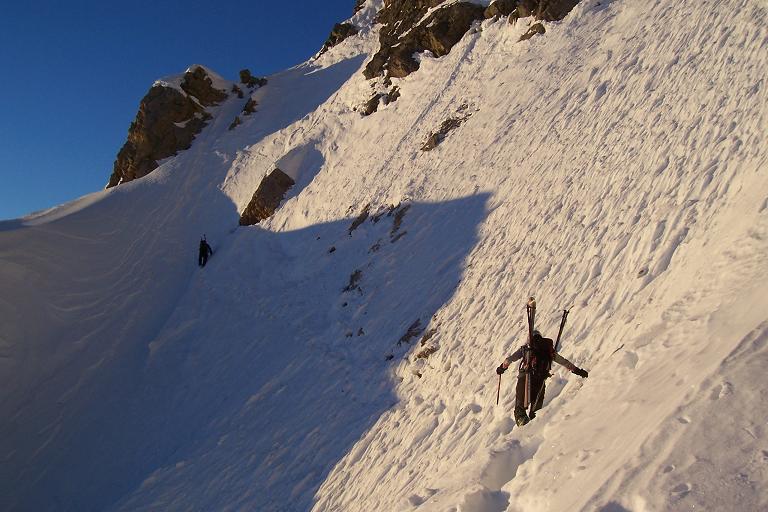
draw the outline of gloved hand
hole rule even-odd
[[[587,378],[588,376],[588,372],[585,370],[580,368],[576,368],[571,372],[583,378]]]
[[[503,365],[504,364],[500,365],[499,366],[496,370],[496,372],[498,375],[502,375],[506,370],[506,367],[505,369]]]

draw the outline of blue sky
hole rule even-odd
[[[270,2],[261,0],[118,2],[33,0],[5,3],[0,18],[0,166],[0,219],[11,218],[66,202],[104,187],[111,173],[115,156],[123,143],[140,101],[155,79],[182,71],[192,63],[204,64],[228,79],[236,79],[239,69],[248,68],[256,75],[268,75],[306,60],[319,49],[335,23],[351,16],[355,0]]]

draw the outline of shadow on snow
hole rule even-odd
[[[146,315],[146,324],[123,326],[113,319],[97,333],[99,337],[126,338],[112,356],[89,370],[59,424],[61,434],[27,461],[27,479],[19,481],[11,503],[21,510],[185,509],[210,510],[232,506],[259,510],[302,511],[311,509],[316,491],[333,468],[398,399],[394,392],[393,370],[416,343],[398,345],[398,341],[417,319],[423,328],[453,294],[462,277],[466,259],[477,242],[477,229],[486,217],[487,195],[475,195],[444,203],[411,203],[398,230],[392,216],[383,215],[376,223],[370,218],[349,234],[352,217],[291,232],[268,232],[258,228],[240,228],[227,237],[204,269],[196,269],[194,247],[185,247],[186,257],[135,254],[140,261],[130,269],[144,278],[126,283],[125,289],[140,287],[135,315]],[[355,270],[360,272],[355,286],[345,291]],[[176,282],[173,294],[163,287]],[[130,317],[138,322],[145,316]]]

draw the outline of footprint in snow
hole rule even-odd
[[[426,488],[422,493],[424,496],[418,494],[414,494],[407,498],[410,505],[416,507],[422,504],[427,501],[427,500],[439,491],[435,489]]]
[[[683,498],[688,495],[692,491],[692,487],[690,483],[681,483],[671,489],[670,494],[673,499],[678,500]]]
[[[683,416],[677,418],[677,421],[682,424],[689,424],[691,420],[687,417]]]
[[[474,403],[467,405],[467,407],[472,413],[477,414],[481,412],[483,408],[479,405]]]
[[[669,473],[675,470],[677,466],[673,465],[668,465],[663,468],[663,473]]]
[[[623,355],[620,364],[625,367],[631,370],[635,369],[638,363],[639,359],[638,355],[632,351],[626,351]]]

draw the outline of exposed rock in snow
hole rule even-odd
[[[529,39],[536,35],[546,33],[546,30],[542,23],[533,23],[529,28],[526,33],[520,36],[519,41],[524,41]]]
[[[445,138],[449,132],[457,128],[468,119],[473,114],[467,111],[468,106],[465,104],[459,108],[457,115],[450,117],[443,122],[438,130],[430,134],[426,141],[421,148],[422,151],[430,151],[439,145]]]
[[[433,56],[439,57],[447,54],[469,29],[473,22],[483,18],[484,7],[473,3],[460,2],[447,5],[436,10],[405,33],[402,33],[405,23],[401,18],[389,30],[381,29],[381,47],[365,68],[364,75],[369,79],[384,74],[388,77],[401,78],[406,76],[419,68],[419,63],[412,55],[429,50]],[[408,18],[416,18],[421,11],[413,7],[405,12]],[[389,16],[381,16],[385,21]],[[417,5],[427,6],[416,1]]]
[[[349,227],[348,232],[350,235],[364,222],[368,219],[370,212],[370,203],[365,206],[363,210],[355,219]]]
[[[261,87],[267,84],[267,78],[253,77],[249,69],[243,69],[239,71],[240,82],[250,88]]]
[[[321,49],[318,53],[318,56],[323,54],[331,48],[339,44],[349,37],[350,37],[358,33],[359,29],[350,23],[337,23],[333,28],[329,36]]]
[[[484,12],[484,18],[491,18],[497,16],[507,16],[513,12],[517,6],[518,2],[517,0],[496,0],[487,7]]]
[[[517,7],[519,17],[535,16],[537,19],[547,21],[555,21],[563,19],[581,0],[519,0]]]
[[[194,137],[204,127],[209,116],[202,107],[188,96],[172,88],[153,86],[141,102],[136,118],[130,127],[127,141],[118,154],[107,188],[147,175],[158,166],[158,160],[174,155],[180,150],[189,148]]]
[[[562,20],[580,0],[525,0],[518,3],[511,0],[498,0],[486,7],[477,3],[461,2],[443,4],[443,0],[420,0],[413,2],[401,0],[390,0],[379,13],[376,20],[384,25],[380,33],[380,48],[365,67],[364,76],[369,79],[383,75],[389,78],[402,78],[417,70],[420,65],[414,54],[428,51],[433,57],[445,56],[477,20],[513,14],[517,17],[534,16],[545,21]],[[540,32],[532,32],[528,37]]]
[[[362,292],[360,288],[359,284],[362,278],[362,270],[357,269],[350,275],[348,284],[344,287],[343,291],[348,292],[356,290]]]
[[[186,72],[180,85],[181,89],[189,95],[197,99],[200,104],[206,107],[214,106],[219,104],[227,98],[226,88],[220,89],[215,87],[214,82],[208,72],[201,66],[196,66]]]
[[[279,169],[275,169],[269,175],[264,177],[258,188],[254,194],[252,199],[242,214],[240,220],[240,225],[251,225],[256,224],[270,217],[279,206],[286,193],[295,183],[293,179],[285,173]]]
[[[242,121],[240,117],[238,116],[236,116],[230,125],[229,124],[228,130],[232,130],[241,124],[242,124]]]
[[[256,108],[258,104],[257,101],[252,98],[250,98],[246,103],[244,106],[242,111],[243,115],[249,115],[255,112],[256,112]]]
[[[127,141],[118,153],[107,188],[143,177],[158,167],[158,161],[176,155],[178,151],[188,149],[195,137],[206,125],[206,121],[211,118],[205,107],[215,106],[227,98],[226,88],[220,78],[201,66],[197,65],[190,68],[181,76],[157,81],[141,101],[138,112],[129,129]],[[214,79],[217,86],[224,86],[224,90],[214,86]]]

